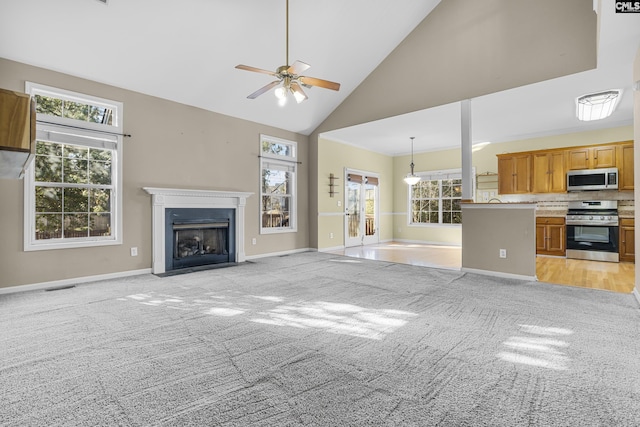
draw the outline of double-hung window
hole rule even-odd
[[[418,173],[421,179],[417,184],[410,186],[409,191],[409,224],[415,225],[428,224],[461,224],[462,220],[461,210],[462,190],[462,181],[461,170],[456,169],[452,170],[446,170]]]
[[[36,149],[35,158],[25,173],[25,250],[37,250],[121,244],[122,180],[122,103],[27,82],[27,91],[36,101]]]
[[[297,232],[296,201],[297,146],[295,142],[264,135],[260,135],[261,154],[260,158],[261,182],[260,199],[261,219],[260,230],[262,234],[281,232]]]

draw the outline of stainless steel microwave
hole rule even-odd
[[[602,168],[600,169],[572,170],[567,172],[567,191],[601,190],[614,189],[618,189],[618,168]]]

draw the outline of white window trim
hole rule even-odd
[[[407,212],[406,219],[408,227],[427,228],[459,228],[463,224],[424,223],[414,223],[411,221],[412,215],[412,209],[411,186],[407,185]],[[431,171],[416,172],[415,174],[420,177],[421,180],[435,180],[448,179],[449,175],[462,177],[462,169],[450,169]],[[472,181],[472,194],[475,194],[476,185],[475,178]],[[472,176],[475,176],[475,167],[472,167]]]
[[[74,129],[75,133],[88,135],[93,131],[104,131],[112,133],[116,144],[115,157],[112,161],[112,167],[115,171],[112,198],[115,208],[112,213],[115,217],[113,221],[113,235],[108,237],[98,236],[92,237],[40,240],[35,240],[35,162],[31,162],[25,172],[24,183],[24,251],[31,251],[106,246],[122,244],[122,217],[123,213],[122,202],[122,153],[123,103],[116,101],[108,100],[30,82],[26,82],[26,92],[32,96],[36,93],[43,94],[49,94],[54,97],[62,97],[66,99],[80,101],[89,101],[94,105],[100,105],[113,108],[113,125],[109,125],[94,123],[81,123],[84,129]],[[77,120],[61,118],[38,114],[36,120],[52,123],[49,125],[37,124],[37,130],[42,130],[59,125],[79,126]]]
[[[298,167],[297,156],[298,150],[296,141],[282,139],[264,134],[260,134],[259,139],[259,145],[260,161],[258,194],[260,195],[258,204],[259,232],[262,235],[288,233],[294,233],[298,231],[297,224],[297,206],[298,202],[297,191]],[[294,178],[292,181],[290,214],[289,223],[289,227],[263,227],[262,222],[262,173],[264,162],[278,163],[288,166],[293,165],[294,171]],[[293,156],[283,156],[262,152],[262,140],[267,140],[272,142],[292,146]]]

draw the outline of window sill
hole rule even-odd
[[[93,240],[73,241],[67,242],[53,241],[44,243],[37,243],[25,242],[24,249],[25,252],[47,250],[83,248],[94,247],[120,245],[122,244],[121,239],[111,239],[109,240]]]
[[[265,228],[267,229],[261,229],[260,232],[261,235],[274,234],[290,233],[294,233],[298,231],[297,228],[279,228],[271,229]]]

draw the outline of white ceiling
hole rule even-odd
[[[340,92],[315,87],[305,90],[310,98],[301,104],[290,102],[284,107],[278,107],[273,91],[251,101],[245,97],[275,79],[271,76],[234,69],[241,64],[274,71],[286,63],[286,0],[109,0],[107,5],[97,0],[1,0],[0,5],[0,57],[54,70],[224,114],[304,134],[310,134],[428,14],[440,0],[331,0],[313,1],[291,0],[289,7],[289,63],[299,60],[312,65],[305,75],[341,83]]]
[[[271,92],[251,101],[245,97],[272,80],[271,76],[234,69],[238,63],[273,70],[285,63],[285,0],[108,0],[107,6],[98,0],[1,0],[0,57],[38,66],[302,134],[310,134],[437,5],[440,0],[356,0],[290,1],[290,30],[289,63],[299,59],[312,65],[305,75],[342,83],[339,92],[318,88],[307,89],[309,99],[301,104],[290,103],[280,108]],[[611,2],[605,2],[601,19],[598,69],[472,100],[473,141],[499,142],[530,137],[632,124],[632,61],[640,43],[640,14],[615,14]],[[453,104],[327,133],[327,137],[390,155],[406,154],[410,149],[409,136],[415,136],[416,152],[460,146],[459,105]],[[621,87],[624,91],[620,106],[610,118],[596,122],[579,122],[574,115],[576,95]]]

